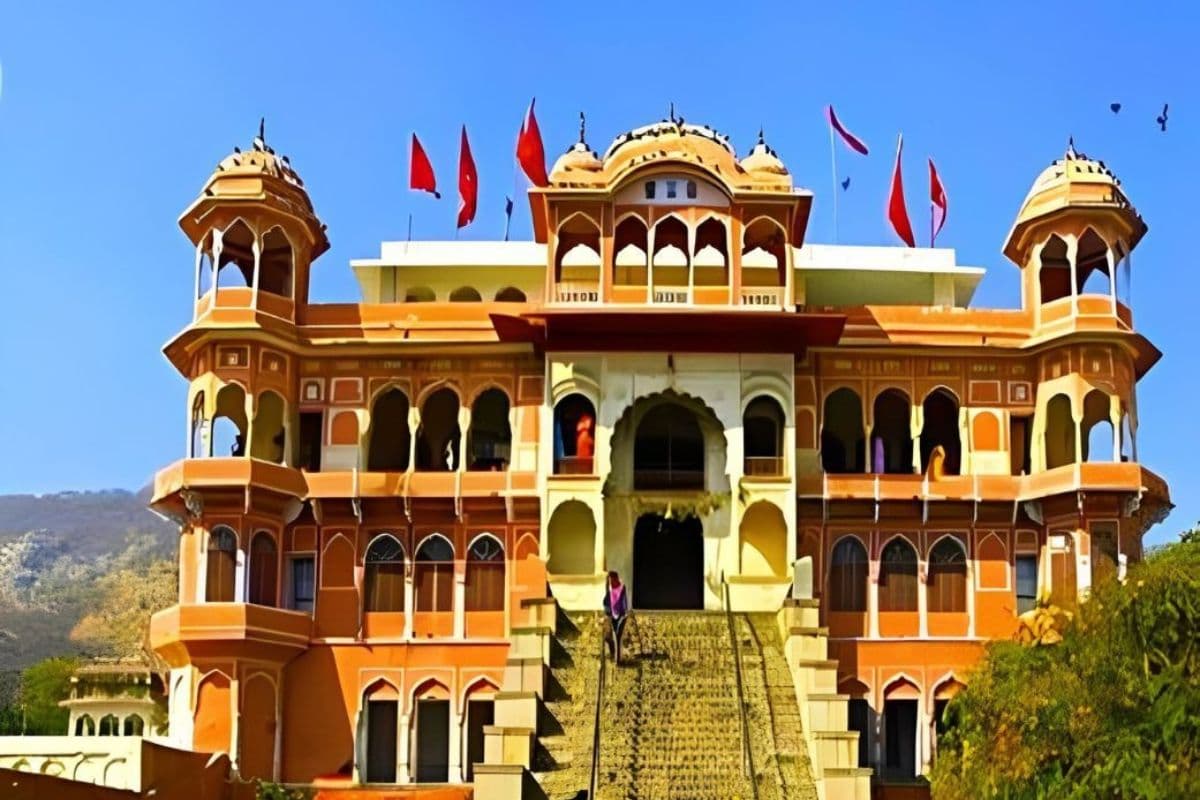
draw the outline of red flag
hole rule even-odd
[[[523,172],[534,185],[541,187],[547,186],[549,182],[547,177],[543,142],[534,112],[534,100],[532,100],[522,123],[517,143],[516,155]]]
[[[863,155],[868,155],[868,149],[865,143],[845,128],[837,117],[832,106],[828,105],[826,109],[826,116],[828,121],[831,126],[840,136],[845,144],[851,149]]]
[[[915,241],[905,205],[901,169],[902,135],[898,139],[896,159],[890,187],[887,213],[888,219],[898,236],[910,247],[915,247]]]
[[[929,161],[931,216],[931,233],[930,246],[933,247],[937,236],[944,225],[948,211],[948,203],[947,196],[931,157]]]
[[[459,166],[459,183],[460,202],[457,220],[457,227],[462,228],[471,223],[476,215],[478,192],[478,182],[476,168],[469,146],[466,130],[464,125],[461,132]]]
[[[440,199],[440,194],[436,189],[436,180],[432,166],[424,150],[415,133],[413,133],[411,142],[410,165],[410,189],[426,191],[433,194],[436,198]]]

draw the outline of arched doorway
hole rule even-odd
[[[633,600],[635,607],[643,609],[704,609],[703,569],[704,561],[702,524],[698,518],[689,517],[681,521],[672,520],[657,514],[647,514],[640,517],[635,525],[633,551]]]

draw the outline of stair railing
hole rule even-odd
[[[721,577],[725,614],[729,631],[731,647],[734,655],[736,684],[741,733],[743,758],[743,770],[749,780],[754,800],[758,800],[759,795],[753,758],[749,737],[749,728],[744,691],[740,650],[737,639],[731,606],[730,587],[722,570]]]
[[[600,642],[598,676],[592,744],[592,753],[588,795],[588,800],[595,800],[597,794],[600,759],[601,713],[606,680],[606,663],[607,633],[599,639]],[[614,656],[616,643],[614,639]],[[616,632],[614,628],[613,633],[615,638]]]

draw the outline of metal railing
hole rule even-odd
[[[729,630],[731,647],[733,651],[735,663],[735,672],[743,755],[743,769],[750,783],[754,800],[758,800],[759,795],[753,758],[749,737],[749,729],[742,673],[740,650],[737,640],[731,607],[730,590],[723,571],[721,575],[725,614]]]
[[[598,786],[598,779],[600,760],[601,715],[606,678],[606,658],[607,634],[601,636],[600,641],[598,679],[592,745],[592,754],[588,796],[589,800],[595,800]],[[614,655],[616,642],[614,640]]]

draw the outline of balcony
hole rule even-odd
[[[775,478],[784,477],[785,471],[784,458],[780,456],[746,456],[744,460],[744,476],[755,478]]]
[[[594,475],[594,457],[590,456],[583,457],[575,456],[566,456],[555,459],[554,475]]]
[[[738,305],[746,307],[762,308],[768,310],[778,310],[782,308],[784,296],[784,288],[775,286],[743,286],[739,289],[738,298]]]
[[[152,648],[172,666],[182,666],[198,658],[252,658],[277,663],[286,663],[307,648],[312,634],[312,617],[307,613],[245,603],[202,603],[176,605],[152,615],[150,627],[150,641]]]
[[[667,491],[702,491],[704,487],[704,471],[665,467],[667,468],[635,468],[634,475],[634,488],[638,490]]]
[[[554,286],[553,297],[555,302],[561,303],[576,304],[599,303],[599,284],[595,282],[560,282]]]

